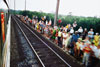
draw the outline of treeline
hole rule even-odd
[[[59,15],[58,17],[58,21],[60,18],[62,21],[62,23],[58,23],[58,22],[57,20],[57,25],[61,25],[65,26],[70,23],[71,24],[73,24],[76,20],[77,24],[76,31],[81,25],[83,28],[87,28],[89,30],[91,28],[95,29],[94,30],[94,32],[96,32],[100,33],[100,29],[99,31],[100,27],[100,18],[94,17],[88,17],[78,16],[66,15],[68,16],[63,15]],[[48,13],[39,12],[33,11],[35,12],[29,11],[16,11],[17,14],[20,14],[26,16],[24,15],[28,15],[28,17],[32,18],[34,16],[38,16],[39,21],[41,18],[41,16],[46,16],[47,20],[50,20],[51,19],[53,23],[54,19],[54,14]]]

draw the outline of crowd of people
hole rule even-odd
[[[56,26],[50,26],[52,25],[52,21],[50,20],[48,21],[43,19],[39,20],[38,21],[38,17],[33,17],[32,20],[30,19],[26,16],[22,16],[21,19],[26,23],[31,26],[40,33],[44,35],[46,38],[51,40],[58,46],[67,53],[72,55],[73,56],[77,59],[79,60],[81,59],[83,65],[87,66],[85,67],[89,66],[89,63],[90,61],[91,63],[90,65],[93,66],[98,62],[99,62],[100,56],[100,37],[98,32],[96,33],[93,32],[95,31],[91,28],[88,32],[87,28],[84,28],[84,29],[80,26],[78,30],[74,30],[77,25],[77,23],[75,22],[71,25],[72,24],[68,24],[65,26],[60,26],[54,25]]]

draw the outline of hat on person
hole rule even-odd
[[[99,33],[96,33],[97,36]]]
[[[82,41],[82,38],[78,38],[78,40]]]

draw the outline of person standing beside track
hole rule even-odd
[[[72,40],[75,42],[77,42],[78,38],[79,38],[78,31],[75,31],[75,34],[72,35]]]
[[[80,50],[79,57],[82,58],[83,58],[83,48],[85,47],[83,39],[81,43],[83,44],[80,44],[79,49]]]
[[[40,25],[39,29],[40,27],[40,33],[42,33],[42,21],[40,19],[39,23]]]
[[[88,64],[91,52],[92,52],[92,48],[91,50],[90,45],[92,43],[86,43],[87,47],[86,45],[83,49],[84,55],[83,53],[83,58],[82,63],[85,64],[86,67],[88,67]]]
[[[99,45],[99,40],[100,38],[99,33],[96,33],[95,37],[94,35],[94,40],[93,41],[96,47],[97,46]]]
[[[80,50],[80,45],[83,43],[81,41],[83,40],[80,38],[78,38],[78,42],[76,42],[74,50],[75,50],[75,55],[78,59],[79,58]]]
[[[90,59],[91,60],[90,67],[95,67],[100,61],[100,46],[96,47],[92,41],[92,45],[91,43],[90,47],[92,50],[93,51],[91,56]]]
[[[74,55],[75,55],[74,52],[75,51],[74,48],[77,41],[79,37],[78,33],[79,32],[75,31],[75,34],[72,35],[72,38],[71,43],[72,41],[71,46],[71,54]]]
[[[30,26],[32,26],[32,19],[30,19],[29,22],[30,22]]]
[[[61,41],[62,34],[62,30],[60,28],[60,31],[58,33],[58,46],[62,48],[62,39]]]
[[[33,27],[35,30],[36,21],[37,20],[33,19]]]
[[[68,32],[68,36],[66,42],[66,48],[69,53],[72,51],[69,50],[71,46],[71,40],[72,36],[70,32]]]
[[[39,33],[39,23],[36,23],[36,29]]]
[[[87,28],[84,28],[84,30],[82,34],[82,36],[81,34],[83,41],[85,39],[88,33],[88,32]]]
[[[85,44],[88,43],[90,43],[90,39],[87,35],[86,38],[84,40]]]
[[[55,42],[58,46],[58,29],[56,31],[55,38]]]
[[[50,33],[49,38],[51,41],[53,37],[53,28],[49,28],[49,33],[50,31],[49,35]]]
[[[54,42],[55,40],[56,29],[53,28],[52,39]]]
[[[44,29],[45,35],[48,39],[48,36],[49,30],[47,25]]]
[[[90,29],[89,33],[88,31],[88,36],[90,39],[92,41],[94,37],[94,33],[93,29]]]
[[[71,27],[70,32],[71,36],[72,35],[74,34],[74,30],[73,27]]]
[[[63,49],[66,50],[66,42],[68,35],[65,31],[65,29],[62,34],[63,42]]]
[[[32,19],[32,26],[34,29],[34,19]]]
[[[41,33],[44,34],[45,25],[43,21],[42,21],[40,25],[41,27]]]
[[[81,27],[78,29],[78,33],[81,37],[81,35],[83,32],[83,28]]]

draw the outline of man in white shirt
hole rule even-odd
[[[64,30],[62,34],[63,38],[63,49],[65,49],[66,42],[68,35]]]
[[[83,32],[83,30],[81,26],[78,30],[80,36]]]
[[[71,27],[70,32],[71,36],[74,32],[74,31],[73,27]]]

